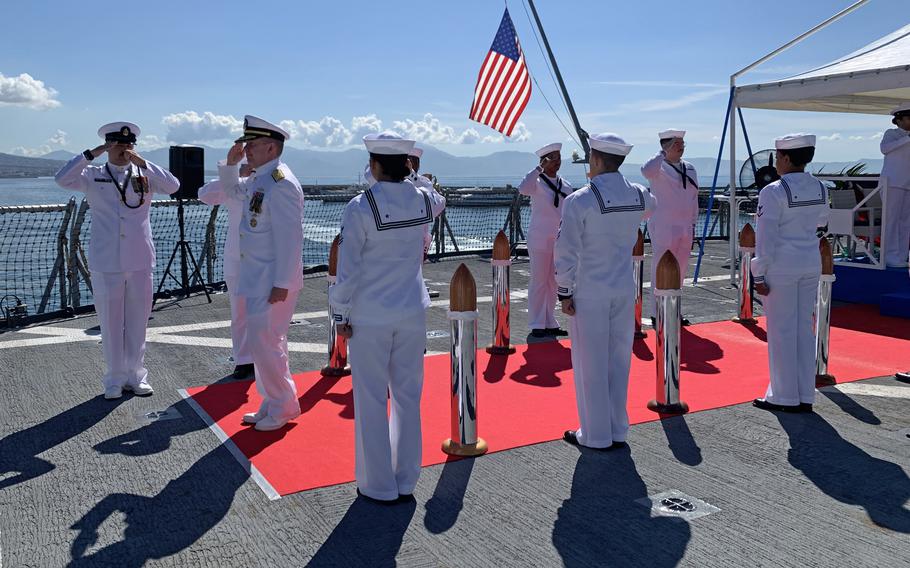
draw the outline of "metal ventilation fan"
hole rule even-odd
[[[758,152],[749,157],[744,163],[739,174],[740,187],[747,190],[759,191],[770,183],[780,178],[774,166],[775,149],[766,149]]]

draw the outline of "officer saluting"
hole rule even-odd
[[[817,227],[826,225],[828,214],[828,193],[823,183],[803,170],[814,157],[816,136],[806,134],[794,134],[775,139],[776,169],[782,178],[766,186],[760,191],[757,214],[756,253],[751,265],[756,293],[766,296],[763,303],[767,323],[770,381],[765,397],[753,401],[753,405],[761,409],[811,412],[815,394],[816,346],[813,316],[821,270]]]
[[[244,134],[229,151],[226,162],[219,165],[219,180],[226,194],[242,202],[239,229],[239,275],[235,292],[244,298],[247,312],[247,335],[255,368],[255,382],[263,401],[258,412],[245,414],[242,421],[255,425],[255,430],[266,431],[278,429],[301,414],[295,385],[291,377],[288,360],[287,333],[299,293],[303,285],[302,262],[303,231],[302,226],[304,199],[300,184],[287,166],[279,160],[288,133],[274,124],[248,114],[244,121]],[[239,163],[243,154],[254,172],[244,180],[240,178]]]
[[[564,439],[571,444],[603,449],[624,448],[629,424],[626,406],[633,339],[634,290],[632,252],[642,220],[647,218],[657,206],[657,201],[644,187],[626,180],[617,170],[633,147],[619,137],[609,133],[589,137],[591,178],[590,184],[566,198],[560,228],[555,247],[556,278],[563,311],[570,316],[571,351],[580,427],[565,432]]]
[[[431,304],[422,278],[423,240],[426,227],[445,207],[445,199],[431,188],[419,189],[407,178],[410,172],[406,162],[414,142],[391,132],[366,135],[363,140],[370,155],[370,171],[376,183],[350,201],[344,210],[336,281],[329,290],[329,299],[335,314],[339,336],[350,337],[350,357],[355,406],[356,474],[358,492],[371,499],[390,503],[412,494],[420,474],[421,454],[420,402],[423,379],[423,356],[426,343],[425,309]],[[392,412],[386,414],[390,395]]]
[[[153,193],[172,194],[179,189],[179,181],[170,172],[142,158],[133,148],[140,131],[139,127],[129,122],[114,122],[101,127],[97,133],[106,143],[72,158],[54,177],[60,187],[85,193],[92,212],[92,232],[89,250],[89,267],[91,271],[95,306],[100,322],[106,369],[103,381],[105,399],[119,399],[124,389],[142,397],[153,394],[144,360],[146,330],[152,304],[152,271],[155,265],[155,249],[150,227],[150,204]],[[90,162],[108,152],[108,163],[95,166]]]
[[[555,336],[564,336],[568,333],[560,329],[554,313],[556,286],[554,275],[554,245],[560,221],[563,201],[573,190],[572,186],[558,174],[561,164],[561,143],[552,143],[535,151],[541,162],[527,174],[519,186],[519,193],[531,197],[531,215],[527,241],[531,271],[528,300],[529,327],[534,337]]]

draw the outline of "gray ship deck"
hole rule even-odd
[[[815,414],[775,415],[742,404],[631,427],[629,451],[599,453],[554,441],[425,468],[412,503],[386,507],[356,500],[353,483],[318,489],[270,501],[179,394],[178,389],[217,382],[230,371],[229,305],[223,293],[210,305],[199,295],[176,302],[159,302],[150,322],[146,361],[155,396],[106,401],[99,396],[103,359],[94,315],[50,322],[0,336],[0,566],[13,566],[425,566],[910,566],[910,447],[908,410],[909,386],[884,376],[850,385],[887,385],[887,389],[828,387],[818,397]],[[321,368],[325,328],[325,284],[319,277],[309,279],[297,305],[299,323],[290,330],[292,371]],[[736,312],[736,295],[720,266],[726,250],[724,243],[709,243],[701,284],[684,291],[684,310],[694,322],[726,319]],[[695,520],[657,516],[636,500],[675,489],[721,509]],[[446,330],[447,283],[457,264],[452,260],[425,265],[425,277],[442,295],[428,314],[428,330]],[[518,259],[512,269],[514,343],[526,342],[527,260]],[[467,256],[481,296],[490,295],[489,261]],[[489,302],[481,304],[480,343],[489,341]],[[448,338],[428,339],[429,351],[448,351]],[[288,459],[319,460],[319,455],[295,455]],[[150,420],[146,415],[161,411],[164,419]]]

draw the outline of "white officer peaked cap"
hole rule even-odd
[[[99,136],[107,141],[126,142],[130,142],[135,143],[137,137],[140,133],[140,129],[136,124],[129,122],[113,122],[101,126],[98,131]]]
[[[657,133],[660,140],[671,138],[684,138],[686,131],[677,129],[668,129]]]
[[[628,144],[620,137],[613,133],[603,133],[589,136],[588,141],[590,148],[606,153],[615,155],[626,156],[631,152],[633,145]]]
[[[368,151],[373,154],[392,155],[411,155],[416,141],[403,138],[395,132],[387,131],[381,133],[373,134],[369,134],[363,137],[363,141]]]
[[[775,139],[775,148],[780,150],[783,149],[794,149],[808,147],[814,147],[816,144],[816,136],[811,134],[797,133],[799,134],[789,134]]]
[[[890,115],[896,115],[899,113],[910,113],[910,101],[897,106],[891,110]]]
[[[291,137],[288,132],[276,125],[258,117],[251,115],[244,116],[243,130],[243,135],[234,142],[247,142],[255,139],[265,137],[285,141]]]
[[[414,146],[411,150],[408,155],[411,156],[418,157],[416,158],[421,158],[423,153],[423,149]]]
[[[537,150],[536,150],[535,154],[539,157],[543,157],[550,153],[560,151],[562,147],[562,143],[555,143],[549,144]]]

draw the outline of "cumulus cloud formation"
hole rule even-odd
[[[0,106],[20,106],[37,110],[46,110],[58,107],[62,104],[55,97],[59,94],[55,89],[45,86],[44,82],[36,79],[26,73],[21,74],[15,77],[7,77],[0,73]]]
[[[469,128],[459,132],[454,128],[444,124],[430,113],[426,113],[421,120],[416,121],[408,119],[393,122],[393,129],[408,138],[412,138],[418,141],[433,144],[473,144],[483,140],[475,129]]]
[[[231,115],[219,115],[206,111],[201,115],[194,111],[188,111],[180,113],[176,113],[165,116],[161,122],[167,127],[166,140],[178,143],[197,143],[209,141],[232,140],[236,138],[242,130],[243,121]]]
[[[53,144],[61,146],[65,145],[67,141],[67,133],[64,131],[58,129],[55,134],[50,137],[49,142]]]
[[[819,140],[830,141],[836,141],[841,139],[842,135],[839,133],[831,133],[833,134],[818,137]]]
[[[45,143],[35,148],[29,148],[22,146],[18,146],[12,149],[10,153],[28,157],[39,157],[49,153],[55,149],[60,149],[67,143],[67,132],[58,129]]]

